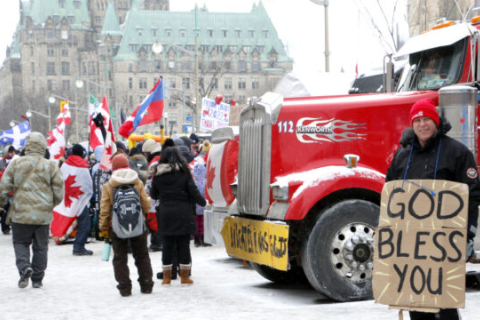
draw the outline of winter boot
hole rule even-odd
[[[204,247],[209,247],[212,245],[208,243],[205,243],[204,240],[204,235],[200,235],[202,236],[199,236],[201,240],[201,246]]]
[[[200,237],[199,235],[195,235],[194,238],[194,246],[197,247],[201,246],[201,242]]]
[[[18,287],[24,289],[22,288],[26,288],[28,286],[29,280],[33,273],[33,269],[32,268],[28,266],[29,267],[25,267],[20,274],[20,279],[18,283]]]
[[[186,265],[184,264],[180,264],[180,271],[181,285],[183,286],[187,285],[191,285],[194,283],[193,280],[190,279],[189,274],[191,268],[191,264]]]
[[[163,265],[163,278],[162,285],[170,285],[171,281],[172,271],[172,265]]]

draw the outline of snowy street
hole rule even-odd
[[[362,320],[385,319],[398,319],[398,311],[388,310],[387,306],[376,304],[372,301],[344,303],[336,303],[324,298],[308,287],[288,286],[275,285],[258,275],[249,265],[244,266],[242,262],[228,257],[223,247],[205,247],[195,248],[192,241],[193,275],[194,285],[189,287],[181,287],[178,279],[172,282],[172,286],[162,286],[160,280],[155,279],[153,293],[149,295],[141,294],[136,278],[136,269],[133,263],[133,258],[129,254],[129,263],[133,288],[132,296],[124,298],[119,295],[114,278],[112,264],[101,260],[103,242],[90,243],[85,247],[94,251],[94,256],[72,256],[72,245],[68,244],[59,246],[50,241],[48,266],[42,289],[32,289],[31,284],[25,289],[18,289],[17,284],[19,277],[15,265],[11,236],[0,235],[0,251],[2,255],[0,262],[0,283],[1,291],[0,320],[39,320],[132,319],[253,319],[257,320],[266,319],[353,319]],[[467,295],[466,309],[461,311],[464,320],[480,319],[480,291],[468,290]],[[161,252],[150,253],[154,275],[161,270]],[[468,269],[480,270],[480,265],[468,265]],[[404,312],[404,319],[410,318]]]

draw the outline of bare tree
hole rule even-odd
[[[215,64],[210,67],[203,63],[199,65],[199,86],[198,88],[200,97],[209,97],[214,89],[215,90],[218,86],[219,81],[227,71],[224,67],[224,63],[217,65]],[[183,96],[177,91],[171,93],[170,100],[183,103]],[[185,106],[189,109],[196,115],[196,109],[192,99],[185,100]],[[190,72],[188,76],[190,83],[195,81],[195,72]],[[194,91],[195,94],[196,87]]]
[[[399,32],[398,23],[407,19],[405,10],[399,14],[400,6],[405,6],[405,0],[395,0],[392,5],[392,1],[368,0],[354,0],[354,2],[360,11],[361,16],[369,22],[371,26],[378,35],[381,44],[387,53],[396,53],[403,44],[399,37]]]

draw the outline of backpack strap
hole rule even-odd
[[[37,169],[39,165],[42,160],[42,158],[40,158],[37,162],[35,166],[32,169],[24,178],[19,185],[16,190],[12,192],[13,197],[21,188],[22,188],[24,184],[35,170]]]
[[[38,168],[43,159],[41,156],[40,158],[32,169],[24,178],[19,185],[16,190],[12,191],[12,199],[13,199],[9,209],[7,213],[6,220],[6,224],[9,225],[10,225],[11,221],[11,214],[13,207],[14,209],[15,198],[15,194],[22,188],[25,183],[36,169]]]

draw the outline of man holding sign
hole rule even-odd
[[[480,183],[473,154],[469,150],[465,145],[447,136],[446,133],[452,128],[447,119],[440,118],[433,102],[429,98],[419,101],[412,106],[410,114],[411,128],[405,130],[400,141],[401,145],[397,152],[387,173],[386,182],[394,180],[430,179],[435,180],[445,180],[467,184],[469,189],[468,206],[467,262],[471,259],[474,253],[473,242],[476,232],[478,213],[478,207],[480,203]],[[410,318],[414,320],[419,319],[447,319],[452,320],[459,319],[458,309],[441,309],[438,314],[421,312],[410,312]]]

